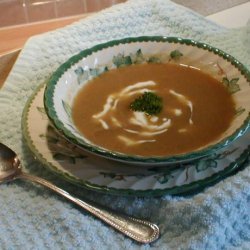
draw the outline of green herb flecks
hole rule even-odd
[[[160,113],[163,107],[162,98],[156,95],[155,93],[151,92],[146,92],[140,96],[133,101],[130,105],[130,109],[134,110],[132,111],[137,111],[144,112],[149,115],[156,115]]]

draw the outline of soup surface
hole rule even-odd
[[[226,88],[217,80],[202,71],[187,66],[170,64],[145,64],[129,66],[111,70],[90,81],[77,95],[73,104],[73,120],[76,126],[87,139],[97,145],[111,150],[133,155],[152,156],[165,156],[184,153],[200,148],[215,139],[226,130],[229,126],[234,114],[234,102]],[[142,97],[145,93],[153,93],[161,102],[162,106],[160,112],[152,115],[142,111],[135,111],[130,107],[135,100]]]

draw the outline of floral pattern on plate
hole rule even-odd
[[[215,154],[194,161],[188,164],[179,164],[173,167],[165,166],[146,167],[140,166],[136,167],[106,159],[90,154],[65,140],[56,132],[50,124],[43,107],[43,96],[45,85],[39,88],[29,100],[24,111],[22,124],[24,136],[29,146],[38,159],[46,165],[51,170],[65,179],[86,188],[98,191],[114,194],[125,195],[148,196],[168,194],[179,194],[196,191],[201,189],[216,182],[232,173],[242,165],[250,155],[250,132],[236,142]]]

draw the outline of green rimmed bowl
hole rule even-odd
[[[170,164],[190,161],[195,159],[212,153],[226,146],[244,134],[250,126],[250,72],[239,62],[236,59],[222,51],[209,45],[191,40],[172,37],[137,37],[107,42],[81,52],[60,66],[50,79],[47,84],[44,95],[44,103],[45,109],[50,120],[59,133],[71,142],[88,151],[107,158],[128,163],[148,165],[166,165]],[[87,84],[90,80],[111,69],[142,63],[171,63],[184,64],[199,68],[208,73],[225,85],[235,101],[235,116],[230,126],[217,140],[194,151],[183,154],[164,157],[145,157],[134,155],[128,155],[106,149],[93,144],[84,137],[77,129],[72,120],[71,111],[74,98],[82,87]]]

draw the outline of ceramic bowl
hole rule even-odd
[[[74,144],[88,151],[107,158],[128,163],[148,165],[166,165],[175,163],[186,162],[212,153],[228,145],[233,141],[242,136],[248,129],[250,125],[250,73],[241,63],[231,56],[224,52],[218,49],[206,44],[191,40],[172,37],[138,37],[136,38],[128,38],[112,41],[92,47],[81,52],[71,58],[57,69],[48,82],[44,94],[44,103],[45,109],[50,120],[59,133]],[[208,73],[225,85],[235,101],[235,113],[234,118],[230,126],[217,140],[210,143],[197,150],[183,154],[163,157],[144,157],[136,155],[128,155],[106,149],[91,143],[77,129],[72,120],[71,112],[73,101],[79,90],[91,80],[108,70],[134,64],[149,63],[171,63],[184,64],[199,68]]]

